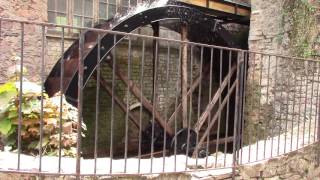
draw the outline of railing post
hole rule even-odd
[[[236,85],[235,102],[235,106],[234,123],[233,134],[234,138],[233,143],[233,154],[232,171],[232,179],[235,179],[235,170],[237,158],[236,155],[236,148],[237,130],[237,124],[238,118],[237,114],[238,110],[238,106],[239,92],[238,94],[239,88],[239,52],[237,52],[237,62],[236,69],[237,73],[236,78]]]
[[[240,61],[240,67],[239,71],[240,75],[239,80],[239,103],[238,118],[238,122],[237,141],[236,139],[237,147],[237,160],[239,161],[240,156],[239,152],[241,147],[242,135],[242,130],[244,123],[243,115],[244,95],[244,85],[245,87],[244,81],[245,83],[244,79],[246,78],[245,72],[246,74],[245,67],[246,69],[245,64],[246,59],[245,56],[245,51],[241,52],[241,55],[239,59]],[[241,164],[241,161],[240,162]],[[238,163],[239,165],[239,162]]]
[[[187,117],[187,109],[188,99],[187,95],[188,89],[187,90],[188,79],[187,60],[187,53],[188,44],[183,42],[182,44],[181,59],[181,93],[182,101],[181,99],[182,109],[182,122],[183,128],[187,128],[188,124]],[[182,41],[186,41],[188,40],[187,37],[187,25],[183,23],[181,26],[181,39]]]
[[[79,45],[79,52],[78,71],[78,101],[77,106],[78,110],[77,129],[77,145],[76,150],[77,148],[76,159],[76,179],[80,179],[81,163],[80,165],[81,159],[81,140],[82,120],[82,115],[83,95],[83,87],[82,89],[83,83],[84,65],[83,58],[83,54],[84,38],[84,34],[80,31],[79,36],[80,34]]]
[[[315,108],[318,108],[318,127],[316,123],[315,124],[315,125],[317,129],[317,142],[318,146],[319,146],[320,142],[319,144],[320,140],[319,142],[320,138],[320,131],[319,129],[320,125],[319,127],[320,123],[320,98],[318,98],[318,102],[316,103],[317,107]],[[317,161],[317,166],[319,166],[320,164],[320,147],[318,147],[317,147],[318,154],[317,155],[317,159],[316,157]]]
[[[156,48],[159,48],[157,44],[157,40],[155,39],[153,39],[153,54],[152,58],[153,68],[153,76],[152,74],[153,80],[153,88],[151,97],[154,97],[154,91],[158,88],[157,79],[158,78],[155,73],[157,67],[159,67],[159,61],[157,61],[159,57],[158,53],[158,49]],[[159,37],[159,30],[160,32],[159,22],[154,22],[156,23],[152,23],[153,35],[155,37]],[[158,102],[158,99],[156,96],[154,103],[152,98],[152,103],[154,107]]]
[[[319,106],[315,108],[318,108],[318,119],[317,134],[317,140],[319,143],[320,137],[320,130],[319,129],[320,125],[319,127],[320,123],[320,98],[318,98],[317,106]]]
[[[234,135],[233,148],[233,154],[232,173],[232,179],[235,179],[236,171],[236,166],[238,165],[238,161],[239,157],[238,158],[239,143],[241,135],[240,136],[241,120],[242,106],[243,90],[244,66],[244,61],[243,56],[244,58],[244,52],[238,51],[237,54],[237,68],[236,85],[235,104],[234,126],[234,130],[233,137]]]
[[[21,31],[20,48],[21,48],[20,55],[20,63],[19,82],[19,99],[18,116],[18,145],[17,150],[18,148],[18,155],[17,160],[18,158],[17,166],[17,170],[20,170],[21,152],[22,152],[21,147],[22,140],[21,136],[22,126],[23,117],[22,112],[22,102],[21,104],[23,97],[23,80],[24,72],[23,74],[24,60],[24,23],[20,23],[21,27]]]

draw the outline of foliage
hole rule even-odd
[[[305,57],[310,57],[315,55],[315,50],[313,49],[313,45],[317,29],[316,22],[316,16],[317,10],[316,6],[307,0],[284,0],[283,9],[284,9],[283,16],[283,22],[282,26],[286,26],[283,24],[288,24],[289,28],[288,35],[290,40],[289,45],[293,52],[296,56]]]
[[[35,155],[39,153],[39,149],[42,148],[42,153],[45,155],[57,155],[60,145],[59,141],[61,132],[61,140],[62,156],[74,156],[76,152],[75,148],[77,140],[77,109],[72,106],[65,101],[63,96],[57,95],[50,99],[45,93],[41,93],[41,87],[34,83],[28,82],[23,82],[23,92],[21,102],[19,99],[19,87],[20,83],[8,82],[0,87],[0,134],[6,139],[5,146],[9,146],[13,150],[17,149],[18,144],[17,140],[18,134],[18,125],[21,121],[21,150],[26,153]],[[60,120],[60,98],[62,98],[62,107],[61,122]],[[21,117],[20,119],[19,112],[20,104],[21,106]],[[40,145],[40,134],[42,134],[42,142]],[[82,129],[85,129],[85,125],[82,123]],[[43,100],[43,104],[41,104],[41,100]],[[60,130],[60,124],[62,128]]]

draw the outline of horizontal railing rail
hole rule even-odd
[[[8,67],[2,69],[7,76],[0,76],[6,83],[0,87],[0,96],[4,104],[1,108],[0,120],[3,149],[0,153],[0,171],[40,175],[112,176],[121,175],[140,175],[189,172],[194,173],[210,170],[234,170],[238,166],[272,158],[294,151],[317,142],[319,137],[319,93],[320,61],[316,59],[299,58],[193,42],[189,42],[183,29],[178,33],[170,30],[162,37],[143,35],[136,31],[129,33],[93,28],[76,27],[4,18],[0,18],[0,56]],[[66,39],[64,29],[80,29],[79,38],[76,42]],[[51,38],[46,34],[49,27],[61,27],[61,38]],[[46,91],[49,86],[59,89],[49,96]],[[102,39],[107,35],[112,36],[107,42]],[[151,31],[149,27],[140,27],[140,30]],[[125,36],[119,43],[117,38]],[[110,48],[106,49],[106,43],[110,43]]]

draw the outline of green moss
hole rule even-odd
[[[313,44],[315,41],[315,32],[317,31],[316,24],[316,13],[317,9],[315,5],[311,3],[307,0],[284,0],[283,6],[282,23],[281,25],[284,30],[285,25],[289,25],[288,36],[290,40],[289,45],[289,49],[291,49],[291,53],[296,56],[303,57],[310,57],[314,56],[315,52],[313,48]]]

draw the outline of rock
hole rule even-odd
[[[277,169],[271,168],[267,168],[269,169],[265,169],[262,174],[262,177],[267,178],[273,177],[277,175]]]
[[[303,178],[299,175],[294,175],[290,177],[290,180],[301,180]]]
[[[240,174],[244,179],[248,179],[252,177],[256,177],[257,176],[257,172],[254,168],[250,167],[248,168],[244,167],[246,168],[241,169]]]
[[[309,174],[307,176],[308,179],[315,179],[316,177],[320,177],[320,167],[319,167],[317,168],[316,168],[311,171],[309,171]]]
[[[275,177],[264,178],[264,180],[277,180],[281,179],[277,176],[273,176]]]
[[[67,122],[63,124],[63,133],[67,134],[71,134],[73,129],[72,124],[73,126],[73,122]]]

